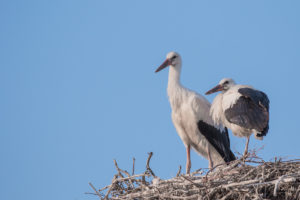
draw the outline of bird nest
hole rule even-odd
[[[247,158],[239,159],[228,164],[220,165],[211,170],[199,169],[189,175],[179,173],[181,172],[181,166],[175,178],[167,180],[163,180],[154,174],[149,165],[152,154],[150,152],[146,165],[146,169],[144,173],[138,174],[134,174],[134,159],[133,162],[132,174],[119,168],[117,162],[114,161],[118,173],[114,176],[111,184],[99,190],[94,187],[92,183],[89,183],[94,192],[89,194],[97,195],[101,199],[111,199],[115,200],[128,199],[189,199],[199,199],[203,200],[218,199],[226,200],[233,199],[266,199],[295,200],[300,199],[300,159],[289,160],[275,159],[271,162],[266,162],[255,155],[255,152],[251,152]]]

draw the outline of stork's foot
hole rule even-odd
[[[246,154],[245,152],[241,158],[244,163],[245,161],[248,157],[249,155],[247,151]]]
[[[241,156],[241,161],[245,164],[246,159],[248,158],[250,154],[249,155],[248,151],[245,151],[242,157]]]
[[[245,151],[243,155],[243,158],[246,158],[250,155],[248,151]]]

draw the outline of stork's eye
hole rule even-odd
[[[226,81],[223,83],[224,85],[229,83],[229,81]]]
[[[175,55],[171,58],[174,59],[178,56]]]

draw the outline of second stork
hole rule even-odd
[[[245,157],[247,155],[250,136],[253,132],[256,139],[262,139],[267,134],[269,127],[269,100],[266,94],[247,85],[240,85],[236,84],[232,79],[228,78],[223,78],[217,86],[207,92],[206,94],[210,94],[219,91],[223,91],[216,96],[212,104],[211,109],[211,114],[215,124],[221,124],[227,127],[232,130],[233,134],[240,137],[246,137],[247,139],[244,155]]]

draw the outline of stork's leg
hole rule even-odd
[[[243,157],[246,158],[246,157],[248,153],[248,146],[250,138],[250,136],[247,136],[247,139],[244,153]]]
[[[209,169],[212,169],[213,168],[213,164],[210,152],[209,146],[207,144],[207,152],[209,164]]]
[[[186,149],[187,153],[186,169],[186,174],[190,174],[191,163],[190,156],[190,145],[187,145]]]

